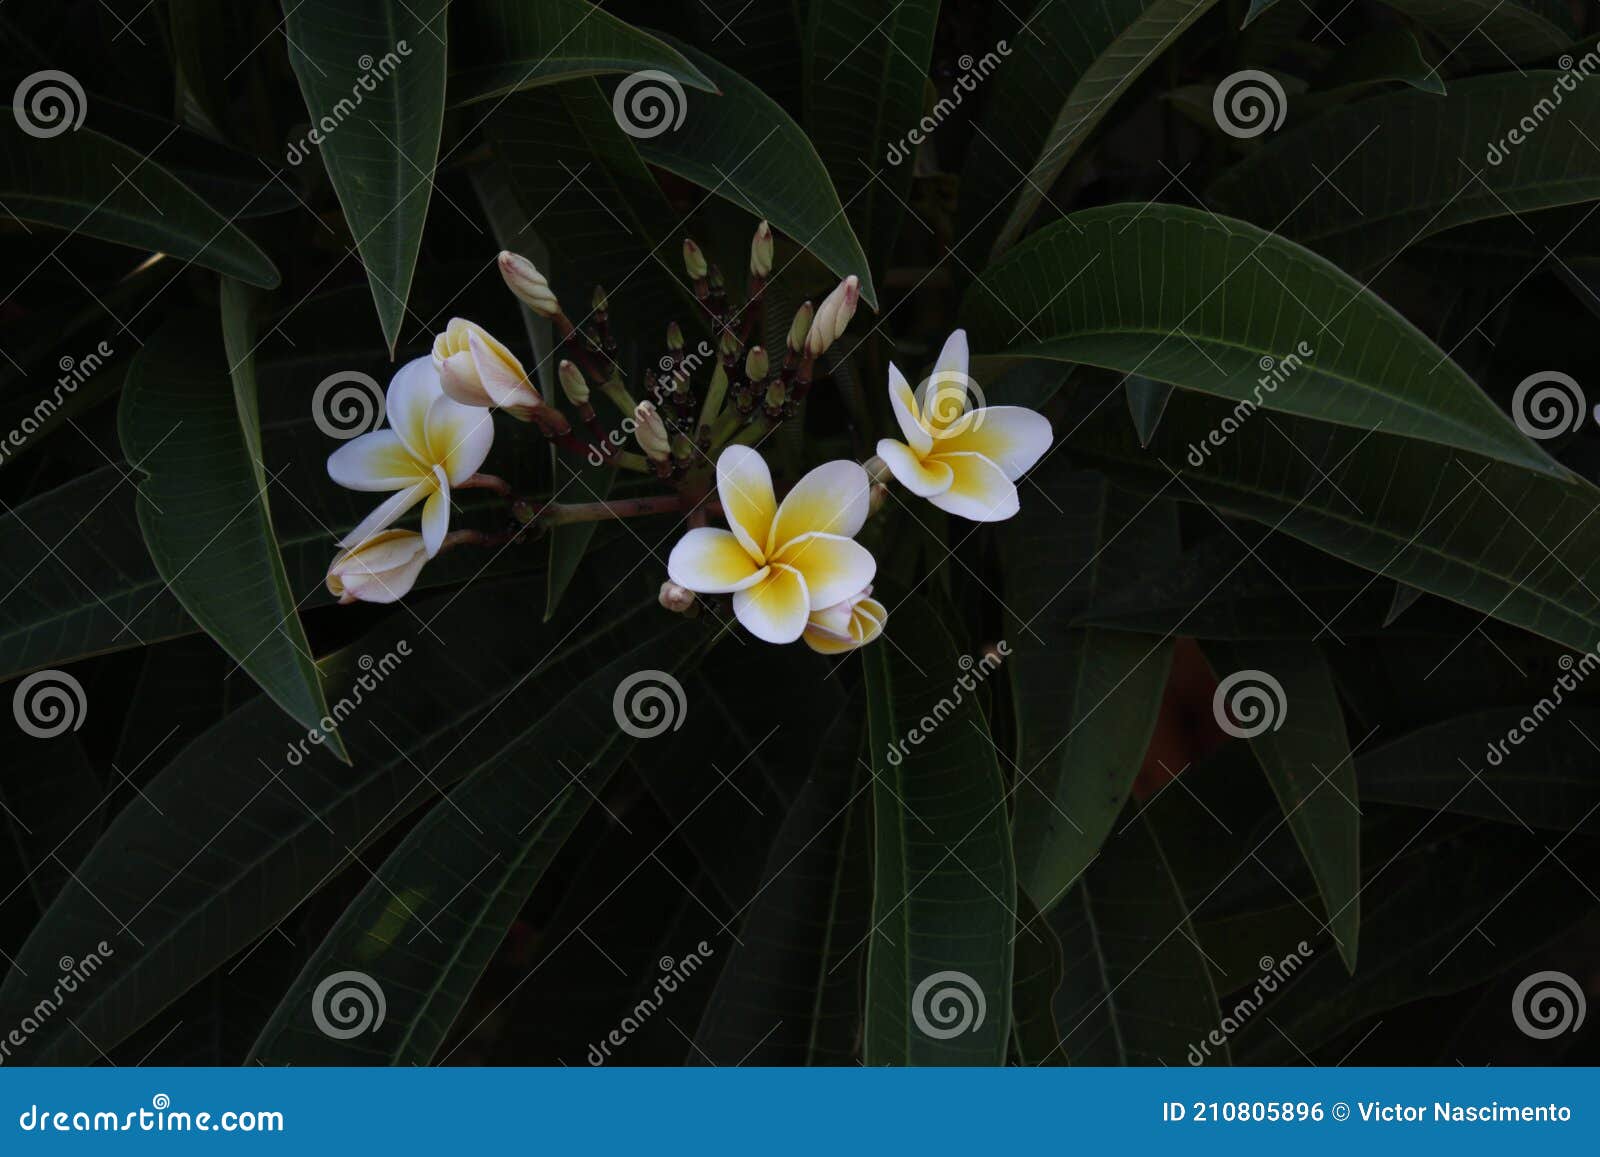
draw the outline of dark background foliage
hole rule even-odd
[[[25,1020],[62,970],[107,941],[109,965],[6,1062],[579,1064],[630,1015],[639,1021],[609,1063],[1178,1063],[1302,940],[1308,962],[1212,1054],[1211,1063],[1593,1064],[1595,1028],[1534,1040],[1510,1015],[1519,982],[1548,969],[1600,992],[1600,685],[1583,682],[1499,764],[1485,754],[1600,643],[1600,442],[1592,422],[1534,441],[1510,417],[1519,383],[1556,370],[1589,387],[1600,264],[1600,83],[1580,84],[1499,163],[1486,158],[1600,34],[1594,5],[1554,0],[1008,3],[721,0],[584,5],[496,0],[207,4],[193,0],[12,0],[0,10],[7,92],[41,69],[68,71],[87,93],[83,128],[48,140],[0,125],[0,428],[30,431],[0,458],[0,677],[62,669],[83,688],[81,725],[53,739],[10,733],[0,780],[1,1033]],[[1044,409],[1058,434],[1011,524],[974,528],[897,496],[867,532],[892,620],[885,642],[841,662],[664,615],[653,601],[679,521],[662,517],[441,558],[403,606],[335,608],[321,581],[334,544],[369,504],[329,483],[312,394],[333,373],[388,375],[459,314],[523,349],[552,398],[547,336],[503,289],[493,261],[501,247],[532,253],[568,303],[607,285],[622,361],[638,381],[673,318],[704,337],[677,255],[692,234],[741,288],[749,232],[765,216],[780,234],[765,342],[778,349],[792,308],[855,272],[867,299],[810,398],[764,450],[788,477],[827,457],[866,457],[893,425],[883,387],[890,358],[917,381],[953,326],[968,328],[987,399]],[[356,116],[297,164],[285,152],[377,49],[409,30],[411,52],[379,89],[387,146]],[[618,130],[609,99],[624,74],[666,67],[688,92],[683,131],[637,140]],[[611,693],[634,670],[673,671],[689,704],[679,729],[636,743],[618,739]],[[936,1041],[908,1023],[916,983],[941,968],[964,971],[988,997],[983,1030]],[[341,969],[371,974],[389,1000],[385,1029],[343,1041],[315,1028],[313,990]],[[1212,715],[1218,677],[1268,671],[1288,702],[1283,728],[1230,741]],[[1222,130],[1212,97],[1240,70],[1265,70],[1286,95],[1282,128],[1247,138]],[[408,654],[328,746],[290,758],[305,726],[402,641]],[[1000,639],[1011,654],[902,765],[883,756]],[[1318,352],[1211,456],[1190,454],[1302,339]],[[504,424],[489,466],[532,494],[564,485],[547,452]],[[646,1017],[638,1004],[703,941],[704,965]],[[474,497],[462,524],[503,530],[504,506]],[[884,157],[925,116],[935,126],[902,163]],[[83,377],[41,420],[38,405],[74,367]],[[962,84],[1004,42],[992,73]]]

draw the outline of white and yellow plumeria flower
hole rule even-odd
[[[974,407],[969,396],[968,353],[965,331],[956,329],[945,343],[931,376],[914,394],[903,374],[891,363],[889,370],[889,396],[905,441],[881,439],[876,450],[898,482],[944,511],[975,521],[999,521],[1013,516],[1020,506],[1016,482],[1050,448],[1053,438],[1049,421],[1036,411],[1014,406]]]
[[[428,558],[428,552],[421,535],[409,530],[388,529],[380,532],[356,546],[340,553],[331,563],[326,580],[328,590],[344,604],[360,601],[385,604],[397,601],[410,591]]]
[[[327,467],[331,478],[342,486],[359,491],[394,492],[338,544],[342,547],[358,546],[391,525],[418,503],[424,503],[421,527],[427,557],[436,555],[448,530],[451,488],[461,484],[477,472],[491,448],[494,433],[490,411],[464,405],[445,396],[431,361],[424,356],[403,366],[391,381],[386,394],[387,414],[392,428],[376,430],[353,439],[329,456]]]
[[[509,349],[477,324],[461,318],[453,318],[434,342],[432,360],[444,393],[455,401],[469,406],[504,409],[521,420],[529,420],[533,410],[542,405],[542,397],[530,382],[522,365]]]
[[[868,586],[849,598],[811,614],[802,638],[812,650],[829,655],[842,654],[874,641],[882,632],[887,618],[887,611],[880,602],[870,597],[872,587]]]
[[[717,463],[718,494],[730,529],[693,528],[674,546],[667,564],[672,582],[702,594],[733,594],[734,614],[751,633],[770,643],[790,643],[802,637],[812,613],[846,600],[871,583],[877,566],[870,552],[852,540],[868,518],[870,481],[860,465],[844,460],[825,463],[804,475],[779,505],[775,498],[770,472],[758,451],[737,444],[724,450]]]

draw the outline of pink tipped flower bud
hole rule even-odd
[[[683,260],[688,277],[692,280],[696,281],[706,278],[708,270],[706,257],[698,245],[691,239],[686,238],[683,243]]]
[[[842,281],[817,309],[807,340],[806,351],[812,358],[821,355],[843,334],[855,312],[859,299],[859,280],[854,274]]]
[[[752,347],[747,354],[745,361],[745,372],[748,379],[753,382],[761,381],[767,377],[770,367],[770,359],[764,347],[757,345]]]
[[[521,301],[541,317],[552,318],[561,312],[561,307],[547,280],[528,258],[509,251],[502,251],[498,258],[498,265],[503,279],[510,290]]]
[[[770,275],[774,256],[774,242],[772,232],[767,221],[763,220],[759,223],[752,240],[750,256],[750,272],[754,277],[765,278]]]
[[[573,406],[580,407],[588,404],[590,393],[588,382],[582,370],[569,360],[562,360],[558,367],[559,380],[564,393]]]
[[[670,439],[664,422],[651,402],[640,401],[634,412],[636,438],[645,455],[652,460],[659,461],[670,457]]]
[[[667,326],[666,341],[667,347],[670,351],[677,352],[685,348],[685,340],[683,332],[678,323],[674,321]]]

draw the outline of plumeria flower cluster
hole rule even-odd
[[[618,364],[607,293],[597,287],[581,326],[570,319],[544,275],[523,256],[502,252],[498,265],[507,287],[530,311],[551,321],[559,341],[556,379],[579,425],[544,397],[512,350],[473,321],[453,318],[425,355],[398,370],[386,391],[388,427],[363,434],[335,451],[327,461],[331,478],[352,489],[389,495],[341,541],[327,577],[328,589],[343,602],[391,603],[411,591],[427,561],[457,544],[506,545],[531,531],[582,521],[677,513],[691,525],[670,551],[660,605],[690,614],[704,601],[727,598],[737,621],[756,638],[779,645],[799,641],[824,654],[844,654],[881,636],[888,611],[872,594],[878,563],[857,537],[886,497],[890,480],[947,513],[983,523],[1009,518],[1019,510],[1017,482],[1052,445],[1051,426],[1041,414],[1016,406],[987,407],[971,381],[965,333],[950,334],[927,380],[914,390],[897,367],[889,365],[889,399],[902,439],[884,438],[870,461],[829,460],[781,491],[757,445],[805,401],[817,364],[848,328],[860,298],[857,277],[847,277],[816,307],[803,302],[790,322],[781,361],[756,344],[774,255],[773,231],[763,221],[751,241],[747,299],[734,307],[721,274],[692,239],[683,244],[686,279],[716,337],[692,353],[678,324],[667,326],[665,351],[645,376],[646,397],[635,399]],[[517,497],[507,481],[480,472],[493,446],[495,409],[536,429],[558,451],[654,478],[671,493],[567,505]],[[491,490],[507,499],[512,529],[498,533],[450,528],[453,494],[473,487]],[[594,407],[596,393],[618,408],[623,433],[607,428]],[[420,505],[420,532],[395,524]],[[696,372],[709,361],[709,380],[697,386]],[[717,514],[727,526],[706,525]]]

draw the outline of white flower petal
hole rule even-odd
[[[753,560],[739,539],[732,532],[714,528],[702,527],[692,529],[674,545],[668,560],[668,572],[672,581],[690,590],[707,594],[733,593],[755,584],[766,576],[766,569]]]
[[[1017,480],[1040,459],[1053,443],[1053,432],[1049,420],[1033,410],[1012,406],[994,406],[971,411],[967,421],[959,432],[952,432],[939,443],[938,454],[961,453],[979,453],[992,461],[1013,481]]]
[[[953,474],[948,465],[931,458],[921,458],[907,445],[891,439],[881,439],[877,446],[877,455],[884,460],[894,478],[915,495],[929,497],[949,489],[953,482]]]
[[[959,423],[967,412],[969,383],[967,342],[964,330],[958,329],[951,334],[943,347],[930,377],[920,385],[915,396],[921,420],[937,440],[944,430]]]
[[[392,495],[371,512],[365,519],[340,540],[338,545],[346,548],[359,545],[379,532],[388,528],[434,489],[434,482],[429,478],[420,481]]]
[[[427,469],[415,459],[394,430],[380,429],[358,436],[335,450],[327,459],[327,470],[333,481],[347,488],[360,491],[387,492],[405,488],[429,476]]]
[[[718,496],[731,530],[758,565],[766,560],[766,545],[777,507],[769,469],[760,453],[745,445],[732,445],[723,451],[716,464]]]
[[[421,522],[422,535],[428,558],[436,556],[448,531],[451,507],[450,483],[442,468],[435,467],[435,489],[425,502]]]
[[[386,530],[375,535],[359,546],[341,553],[330,566],[326,582],[329,591],[343,601],[354,600],[375,603],[393,603],[410,591],[427,560],[427,555],[420,534],[406,530]]]
[[[861,591],[871,583],[876,573],[876,562],[870,551],[852,539],[834,534],[814,533],[802,535],[789,541],[774,559],[774,565],[787,565],[800,572],[809,591],[812,611],[829,607]]]
[[[932,448],[932,436],[920,421],[917,401],[907,379],[891,361],[889,368],[889,395],[896,418],[906,442],[918,456],[926,455]]]
[[[820,532],[852,537],[860,531],[870,513],[870,481],[864,469],[856,462],[836,459],[816,467],[800,479],[779,506],[766,541],[766,557],[771,557],[786,543],[802,534]]]
[[[933,460],[945,462],[952,470],[954,476],[951,488],[928,499],[934,506],[949,513],[978,522],[1002,521],[1011,517],[1019,510],[1019,498],[1016,486],[994,462],[982,455],[969,453],[937,454]]]
[[[790,567],[773,566],[762,581],[733,595],[734,612],[739,621],[756,637],[768,642],[782,644],[793,642],[801,637],[807,622],[810,608],[810,597],[803,577]]]
[[[464,405],[479,407],[488,407],[495,404],[480,379],[476,365],[470,352],[458,352],[441,359],[436,354],[434,363],[439,373],[442,390],[446,396]]]
[[[494,432],[492,414],[489,410],[464,405],[440,394],[431,404],[425,420],[429,465],[443,467],[450,485],[458,485],[479,470],[492,447]]]
[[[418,460],[427,460],[426,418],[432,403],[442,395],[442,387],[431,357],[419,357],[402,366],[391,380],[386,395],[386,414],[390,425]]]
[[[486,333],[469,330],[469,348],[483,392],[491,399],[491,404],[503,408],[540,405],[541,398],[531,390],[521,363],[500,343]]]

